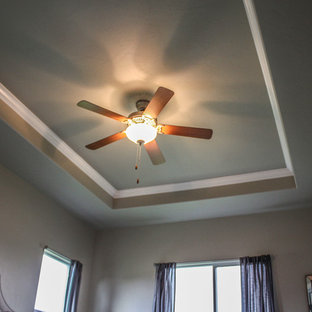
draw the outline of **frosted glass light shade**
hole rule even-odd
[[[147,143],[155,139],[157,135],[157,131],[156,127],[153,126],[145,123],[133,123],[128,126],[128,127],[125,132],[129,140],[130,140],[135,143],[138,143],[138,141],[142,141],[145,143]]]

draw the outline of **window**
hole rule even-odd
[[[177,264],[176,275],[176,287],[175,308],[175,312],[187,312],[191,311],[202,312],[241,312],[241,291],[240,270],[239,261],[224,261],[209,263],[181,264]]]
[[[46,248],[44,251],[42,262],[37,292],[35,306],[35,311],[42,312],[63,312],[68,281],[70,265],[70,259],[66,258],[51,250]]]

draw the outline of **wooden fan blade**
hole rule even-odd
[[[173,135],[191,137],[205,139],[209,139],[212,137],[213,131],[212,129],[201,128],[189,127],[180,126],[168,125],[162,125],[161,128],[161,133],[169,135]]]
[[[126,138],[126,135],[124,131],[117,133],[100,140],[97,141],[90,144],[86,145],[86,148],[93,150],[97,149],[114,142],[123,139],[125,136]]]
[[[104,116],[117,120],[121,122],[124,122],[128,120],[128,118],[117,113],[113,112],[109,110],[99,106],[87,101],[83,100],[77,103],[78,106],[93,112],[104,115]]]
[[[151,141],[151,142],[144,144],[144,146],[151,160],[154,165],[158,165],[164,163],[165,161],[165,159],[156,141],[156,140]]]
[[[144,111],[144,114],[147,115],[151,116],[152,118],[156,118],[164,107],[169,101],[174,94],[174,92],[168,89],[163,87],[159,87],[153,97]]]

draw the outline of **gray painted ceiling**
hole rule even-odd
[[[156,138],[168,162],[154,167],[148,159],[147,153],[143,152],[141,186],[147,186],[182,182],[280,168],[285,166],[267,93],[243,4],[241,1],[186,1],[146,1],[130,0],[120,2],[104,1],[94,3],[70,1],[45,3],[41,1],[28,2],[23,4],[9,3],[7,11],[3,11],[1,32],[4,44],[1,50],[3,83],[27,106],[115,187],[121,189],[136,187],[136,173],[134,169],[136,145],[126,139],[122,140],[96,151],[87,150],[84,145],[125,129],[124,125],[99,115],[83,110],[74,105],[81,99],[86,99],[127,116],[136,108],[133,94],[142,90],[153,93],[160,84],[175,91],[174,97],[159,116],[158,121],[164,123],[212,128],[214,135],[212,141],[161,135]]]
[[[164,166],[153,167],[144,156],[144,185],[150,185],[235,174],[284,167],[283,160],[272,114],[242,3],[237,1],[125,1],[118,6],[115,1],[91,2],[75,2],[9,1],[0,14],[1,54],[0,81],[64,140],[117,188],[134,187],[135,177],[132,169],[135,152],[135,145],[125,140],[95,152],[86,151],[83,145],[119,130],[121,126],[116,122],[79,109],[74,103],[84,98],[125,115],[134,110],[130,95],[138,91],[154,91],[159,84],[172,89],[177,93],[159,117],[160,121],[175,124],[210,127],[216,131],[212,141],[162,136],[158,140],[168,162]],[[158,206],[111,210],[96,197],[2,122],[0,127],[1,139],[1,163],[71,210],[99,226],[119,226],[181,221],[311,205],[312,166],[311,161],[311,74],[307,69],[311,64],[311,21],[308,13],[312,6],[308,0],[297,6],[291,1],[256,1],[256,6],[284,122],[299,189]]]

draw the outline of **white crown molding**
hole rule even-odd
[[[243,0],[252,35],[256,49],[261,68],[264,78],[274,117],[280,141],[283,154],[286,166],[293,173],[293,168],[290,154],[281,113],[279,103],[277,97],[267,56],[266,51],[257,16],[253,0]]]
[[[57,149],[77,166],[96,183],[102,188],[111,196],[113,197],[117,190],[103,177],[93,168],[81,157],[57,135],[41,120],[7,89],[4,85],[0,83],[0,98],[24,120]]]
[[[274,179],[289,177],[293,176],[292,172],[287,168],[281,168],[279,169],[269,170],[250,173],[206,179],[192,181],[188,182],[168,184],[161,185],[149,187],[134,188],[132,189],[118,190],[115,194],[114,198],[116,199],[149,195],[168,193],[175,192],[192,190],[210,188],[214,187],[246,183]]]

